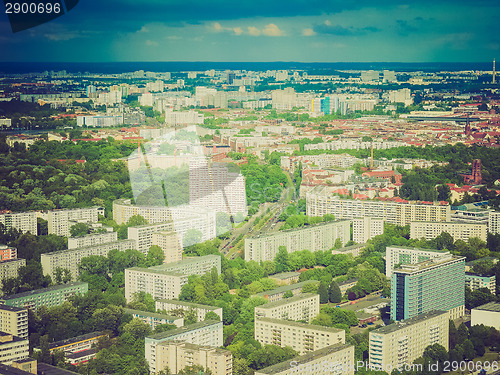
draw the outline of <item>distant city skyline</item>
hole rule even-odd
[[[441,0],[406,3],[390,0],[378,1],[376,7],[369,0],[351,1],[278,1],[246,0],[238,2],[189,0],[145,1],[115,0],[104,1],[84,0],[64,16],[35,28],[13,34],[4,10],[0,19],[0,61],[70,61],[79,62],[150,61],[227,61],[370,62],[396,61],[401,62],[465,62],[488,61],[500,58],[500,24],[496,21],[500,13],[498,2],[490,0],[481,0],[474,2]]]

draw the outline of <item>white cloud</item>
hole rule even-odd
[[[283,36],[284,34],[278,27],[278,26],[272,23],[267,25],[266,25],[262,32],[264,35],[271,36]]]
[[[158,46],[159,44],[158,42],[150,40],[146,40],[145,43],[148,46]]]
[[[241,35],[243,33],[243,29],[240,27],[237,27],[233,28],[234,33],[237,35]]]
[[[260,31],[259,29],[253,26],[249,26],[251,27],[248,27],[248,31],[250,35],[255,36],[259,36],[261,32]]]
[[[312,36],[316,35],[316,31],[315,33],[314,30],[310,28],[307,28],[302,30],[302,35],[305,36]]]

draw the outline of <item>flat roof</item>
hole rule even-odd
[[[351,222],[348,220],[334,220],[336,221],[332,221],[319,223],[312,225],[306,225],[301,227],[282,230],[272,233],[267,234],[265,233],[259,233],[253,236],[249,237],[246,238],[249,239],[255,239],[271,237],[275,236],[279,234],[295,232],[308,229],[324,226],[341,223],[347,222]]]
[[[297,289],[302,287],[308,283],[320,284],[318,280],[309,280],[303,282],[295,283],[288,285],[281,286],[277,288],[267,291],[257,293],[256,296],[261,296],[278,294],[284,292]]]
[[[283,300],[271,302],[263,305],[258,306],[255,308],[268,309],[275,308],[275,307],[295,302],[306,299],[310,299],[311,297],[318,296],[319,299],[319,294],[308,293],[304,293],[292,297],[283,299]]]
[[[407,250],[426,251],[440,253],[444,254],[442,255],[449,253],[449,251],[446,251],[434,249],[430,249],[413,247],[394,246],[387,246],[387,248],[391,248]]]
[[[40,375],[78,375],[78,373],[60,368],[53,366],[47,364],[42,362],[38,362],[37,365],[37,374]]]
[[[27,313],[27,309],[21,308],[14,306],[12,306],[0,304],[0,310],[12,311],[13,312],[26,311]]]
[[[273,323],[301,328],[308,329],[312,329],[325,332],[332,333],[337,333],[344,330],[339,328],[323,326],[287,320],[280,319],[268,318],[262,317],[264,318],[257,318],[256,321],[260,321],[264,322]]]
[[[300,276],[300,273],[296,272],[282,272],[284,273],[279,273],[267,276],[270,278],[285,279],[292,277],[299,276]]]
[[[176,329],[163,332],[145,337],[155,340],[161,340],[187,332],[195,330],[214,325],[223,323],[221,321],[211,320],[207,320],[200,322],[195,323],[185,326],[176,328]]]
[[[139,315],[158,318],[162,319],[171,320],[175,320],[182,319],[181,317],[165,314],[156,313],[152,312],[138,310],[125,308],[124,311],[125,314]]]
[[[88,283],[82,282],[71,282],[71,283],[52,286],[51,287],[34,290],[1,297],[0,301],[4,301],[26,297],[33,295],[41,294],[50,292],[58,290],[66,289],[77,286],[87,286],[88,290]]]
[[[293,362],[298,366],[307,364],[308,363],[322,358],[326,356],[339,351],[344,350],[351,347],[354,348],[354,346],[349,344],[337,344],[320,349],[291,359],[265,368],[260,370],[257,370],[256,373],[268,374],[269,375],[273,374],[277,374],[290,369],[291,368],[290,363]]]
[[[395,332],[410,325],[417,324],[425,320],[439,316],[444,314],[448,314],[448,311],[437,310],[433,310],[426,313],[404,320],[397,322],[391,324],[377,329],[370,332],[381,334],[386,334],[390,333]]]
[[[164,264],[156,266],[150,267],[147,269],[163,270],[167,270],[171,268],[174,268],[179,265],[183,266],[185,265],[189,265],[189,264],[202,262],[207,260],[216,259],[218,258],[221,259],[220,255],[211,254],[209,255],[187,258],[176,262]]]
[[[394,272],[402,273],[407,274],[412,274],[423,270],[432,268],[446,263],[453,262],[459,260],[463,261],[465,266],[465,257],[450,255],[446,254],[446,256],[432,258],[418,263],[412,264],[402,264],[399,268],[394,270]]]
[[[78,342],[83,341],[94,339],[101,336],[106,335],[101,332],[93,332],[91,333],[90,333],[62,340],[55,342],[49,344],[49,349],[53,349],[58,347],[70,345]]]
[[[221,307],[206,305],[189,302],[181,301],[166,299],[158,299],[157,302],[168,303],[184,306],[189,307],[204,309],[209,310],[215,310],[220,308]]]
[[[161,270],[150,268],[136,267],[133,267],[125,269],[125,271],[130,270],[156,274],[166,275],[182,277],[188,277],[185,273],[174,272],[166,270]]]
[[[479,306],[473,309],[474,310],[480,310],[494,312],[500,312],[500,302],[489,302],[489,303]]]

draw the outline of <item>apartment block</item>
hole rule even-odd
[[[26,359],[29,355],[29,340],[26,338],[21,338],[5,332],[0,332],[0,363],[7,365],[11,365],[13,362],[17,362],[21,360]]]
[[[360,217],[370,217],[383,218],[386,222],[402,226],[408,225],[414,221],[428,221],[432,222],[451,221],[451,209],[449,204],[441,202],[429,202],[407,201],[400,198],[393,200],[358,200],[342,199],[337,196],[330,195],[324,186],[318,186],[306,194],[306,212],[308,216],[322,216],[326,214],[333,214],[338,220],[353,219]]]
[[[208,320],[156,334],[145,338],[145,358],[149,365],[150,372],[154,373],[161,370],[155,366],[157,366],[157,348],[159,344],[171,341],[184,341],[187,343],[205,346],[218,347],[223,346],[223,323],[218,321]]]
[[[136,241],[137,249],[146,255],[150,247],[154,244],[153,239],[153,234],[157,232],[170,232],[174,231],[177,234],[179,243],[182,246],[184,236],[190,228],[198,230],[202,233],[202,241],[213,239],[216,235],[215,228],[215,213],[211,214],[205,214],[197,215],[193,212],[188,216],[171,221],[162,222],[131,227],[128,228],[128,238]]]
[[[182,259],[183,248],[181,243],[180,243],[178,234],[174,231],[162,231],[160,232],[156,232],[152,234],[152,245],[156,245],[160,247],[163,251],[165,258],[164,263],[171,263],[183,260]]]
[[[249,261],[253,260],[258,262],[263,261],[273,261],[277,254],[280,246],[285,246],[289,253],[302,250],[308,250],[312,252],[329,250],[334,247],[336,239],[340,239],[343,245],[350,240],[350,221],[345,220],[341,221],[328,222],[295,229],[291,229],[269,234],[262,234],[245,238],[245,260]]]
[[[475,237],[479,237],[482,241],[486,241],[487,237],[487,225],[483,224],[479,224],[455,222],[410,222],[410,239],[418,239],[425,238],[427,241],[437,237],[443,232],[449,233],[453,238],[455,240],[461,240],[466,241],[470,238]]]
[[[118,241],[117,232],[107,232],[103,233],[89,234],[84,236],[78,237],[68,237],[68,249],[74,249],[84,247],[99,245],[105,243],[114,242]]]
[[[447,251],[442,251],[433,249],[411,248],[407,247],[391,246],[386,247],[386,277],[389,278],[391,277],[393,270],[396,265],[415,264],[426,260],[444,255],[450,253]]]
[[[18,271],[20,267],[22,267],[26,265],[26,263],[25,259],[12,259],[0,262],[0,283],[7,278],[16,277],[18,276]],[[0,295],[3,293],[0,288]]]
[[[264,345],[265,344],[275,345],[283,347],[288,346],[292,348],[301,354],[317,350],[332,345],[345,343],[345,331],[341,329],[308,324],[286,320],[267,318],[255,319],[255,339]]]
[[[33,211],[32,212],[14,213],[9,212],[7,213],[0,213],[0,224],[3,224],[6,230],[13,228],[21,231],[24,233],[29,232],[34,235],[38,235],[37,226],[37,213]]]
[[[186,367],[197,365],[210,370],[213,375],[232,375],[232,353],[228,350],[221,349],[208,346],[197,345],[179,341],[167,341],[157,345],[156,350],[156,363],[155,367],[158,372],[168,367],[172,373],[176,373]]]
[[[500,233],[500,212],[498,211],[491,211],[489,212],[488,231],[493,234],[497,234]]]
[[[28,338],[28,312],[26,309],[20,308],[14,306],[0,305],[0,331],[8,333],[19,337],[23,339]]]
[[[182,260],[177,262],[150,267],[149,269],[161,271],[168,272],[180,273],[188,275],[203,275],[211,271],[214,267],[217,269],[217,273],[220,274],[221,272],[221,256],[212,254],[198,257],[194,257],[186,258]]]
[[[489,303],[476,307],[471,310],[471,325],[478,325],[482,324],[493,327],[497,330],[500,330],[500,302],[489,302]]]
[[[83,258],[93,255],[107,256],[111,250],[115,250],[124,251],[128,249],[135,249],[135,241],[131,240],[119,240],[119,241],[104,243],[90,246],[47,253],[41,255],[41,263],[44,275],[50,275],[54,280],[55,271],[58,267],[69,270],[74,281],[79,277],[79,271],[78,266]]]
[[[153,331],[157,325],[164,324],[169,324],[174,325],[181,328],[184,324],[184,318],[170,315],[149,312],[125,308],[124,311],[125,314],[130,314],[134,318],[140,319],[145,323],[149,325]]]
[[[155,307],[157,311],[165,311],[168,313],[174,310],[182,310],[186,312],[192,310],[196,313],[198,321],[204,321],[206,313],[212,312],[218,315],[222,322],[223,316],[223,311],[221,307],[218,307],[187,302],[174,300],[164,299],[160,299],[155,302]]]
[[[465,286],[469,288],[472,292],[473,291],[480,288],[487,288],[494,296],[496,293],[496,275],[494,274],[489,275],[485,275],[469,272],[465,272]]]
[[[369,364],[373,370],[390,371],[395,368],[402,369],[405,364],[411,364],[417,358],[422,356],[424,351],[427,346],[435,344],[439,344],[447,349],[449,345],[449,315],[447,311],[443,311],[433,310],[417,316],[379,328],[369,333]]]
[[[52,307],[61,305],[71,296],[77,294],[86,294],[88,291],[88,283],[80,282],[71,282],[71,283],[53,286],[46,288],[0,297],[0,304],[22,308],[27,308],[35,310],[42,306]]]
[[[284,294],[288,291],[292,292],[293,295],[297,295],[301,293],[302,289],[305,285],[310,283],[319,284],[319,281],[315,280],[308,280],[310,281],[301,282],[283,286],[267,291],[258,293],[255,295],[262,297],[270,302],[274,302],[283,300]]]
[[[354,346],[347,344],[340,344],[330,346],[293,358],[290,360],[256,371],[254,375],[353,375],[356,367],[354,357]]]
[[[353,218],[353,241],[359,244],[366,243],[370,239],[376,236],[384,233],[384,218],[368,217],[364,217],[360,218]]]
[[[280,301],[272,302],[259,306],[255,307],[255,319],[267,318],[280,319],[309,322],[319,314],[319,294],[305,293],[285,299]]]
[[[78,222],[87,223],[96,223],[98,220],[98,215],[103,213],[103,208],[95,206],[95,207],[72,209],[66,209],[50,210],[47,217],[48,223],[48,233],[69,237],[70,235],[70,230],[71,226]]]
[[[189,162],[189,188],[190,204],[194,206],[204,207],[219,212],[224,212],[230,215],[234,218],[237,214],[241,214],[242,219],[247,216],[247,210],[245,184],[245,178],[240,172],[237,166],[226,163],[213,163],[211,160],[204,157],[192,157]]]
[[[149,293],[155,299],[174,299],[179,297],[182,286],[188,282],[188,275],[160,270],[155,270],[148,268],[133,267],[131,268],[125,269],[125,297],[128,302],[132,302],[134,294],[140,292]]]
[[[12,247],[4,245],[0,245],[0,262],[7,261],[5,260],[17,259],[17,249],[14,247]]]
[[[455,319],[464,315],[465,311],[465,258],[447,254],[415,264],[408,264],[394,270],[391,279],[391,318],[395,321],[405,320],[433,310],[445,310],[449,312],[449,319]]]

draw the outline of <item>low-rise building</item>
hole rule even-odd
[[[289,285],[298,282],[300,274],[301,273],[295,272],[282,272],[284,273],[279,273],[272,275],[269,276],[269,278],[277,282],[278,284],[283,285]]]
[[[186,367],[197,365],[210,370],[213,375],[232,375],[232,353],[228,350],[221,349],[208,346],[197,345],[179,341],[167,341],[157,345],[155,358],[156,362],[156,370],[160,371],[168,367],[172,373],[176,373]]]
[[[439,344],[448,349],[449,333],[449,313],[446,311],[440,311],[434,310],[424,314],[379,328],[369,333],[369,362],[372,369],[389,372],[394,368],[403,369],[402,366],[413,363],[414,360],[422,355],[427,346],[435,344]]]
[[[340,289],[342,295],[345,295],[348,289],[352,288],[353,287],[357,284],[358,280],[357,278],[353,278],[342,282],[339,282],[338,285]]]
[[[496,295],[496,274],[485,275],[469,272],[465,272],[465,286],[469,288],[472,292],[473,291],[480,288],[486,288],[490,290],[491,294]]]
[[[255,320],[255,340],[259,341],[263,345],[267,344],[280,346],[282,347],[289,346],[301,354],[317,350],[332,345],[345,343],[345,331],[342,329],[315,325],[285,320],[266,318],[260,318]]]
[[[293,358],[290,360],[256,371],[254,375],[329,375],[333,374],[338,375],[353,375],[356,366],[354,359],[354,346],[347,344],[339,344],[330,346]]]
[[[35,310],[41,306],[52,307],[61,305],[71,296],[78,294],[86,294],[88,291],[88,283],[82,282],[72,282],[67,284],[57,285],[46,288],[0,297],[0,304]]]
[[[109,336],[107,334],[100,332],[93,332],[91,333],[82,335],[67,339],[62,340],[55,342],[49,344],[49,349],[52,354],[55,351],[60,350],[65,352],[72,353],[78,352],[90,349],[97,344],[99,339]],[[40,350],[39,348],[36,350]]]
[[[156,359],[157,355],[157,346],[162,343],[175,340],[182,341],[192,344],[215,347],[220,347],[223,343],[223,325],[221,321],[207,320],[157,334],[149,336],[145,338],[145,358],[149,365],[150,372],[154,373],[160,370],[156,367],[157,363]]]
[[[471,325],[482,325],[494,327],[496,330],[500,330],[500,302],[489,302],[489,303],[479,306],[475,308],[471,309]]]
[[[332,249],[332,254],[335,255],[340,254],[351,255],[354,257],[360,256],[362,252],[366,247],[368,243],[359,243],[361,244],[357,244],[340,248],[338,249]]]
[[[124,311],[125,314],[130,314],[134,318],[139,319],[150,326],[154,330],[157,325],[164,324],[169,324],[174,325],[181,328],[184,324],[184,318],[175,316],[157,313],[150,312],[131,309],[126,308]]]
[[[282,300],[265,304],[255,307],[255,319],[266,318],[282,319],[309,322],[319,314],[319,294],[305,293]]]
[[[221,307],[212,306],[199,304],[188,302],[166,299],[160,299],[155,302],[155,307],[157,311],[165,311],[172,314],[173,313],[178,314],[180,309],[184,312],[193,311],[196,313],[197,319],[199,321],[204,321],[205,317],[208,312],[212,312],[218,315],[222,322],[223,315],[223,311]]]
[[[268,291],[260,292],[255,295],[261,297],[271,302],[282,301],[286,292],[290,292],[294,295],[298,295],[298,294],[302,293],[302,288],[307,284],[313,283],[314,284],[319,284],[319,281],[315,280],[308,280],[310,281],[301,282],[293,284],[287,285],[282,286]]]

